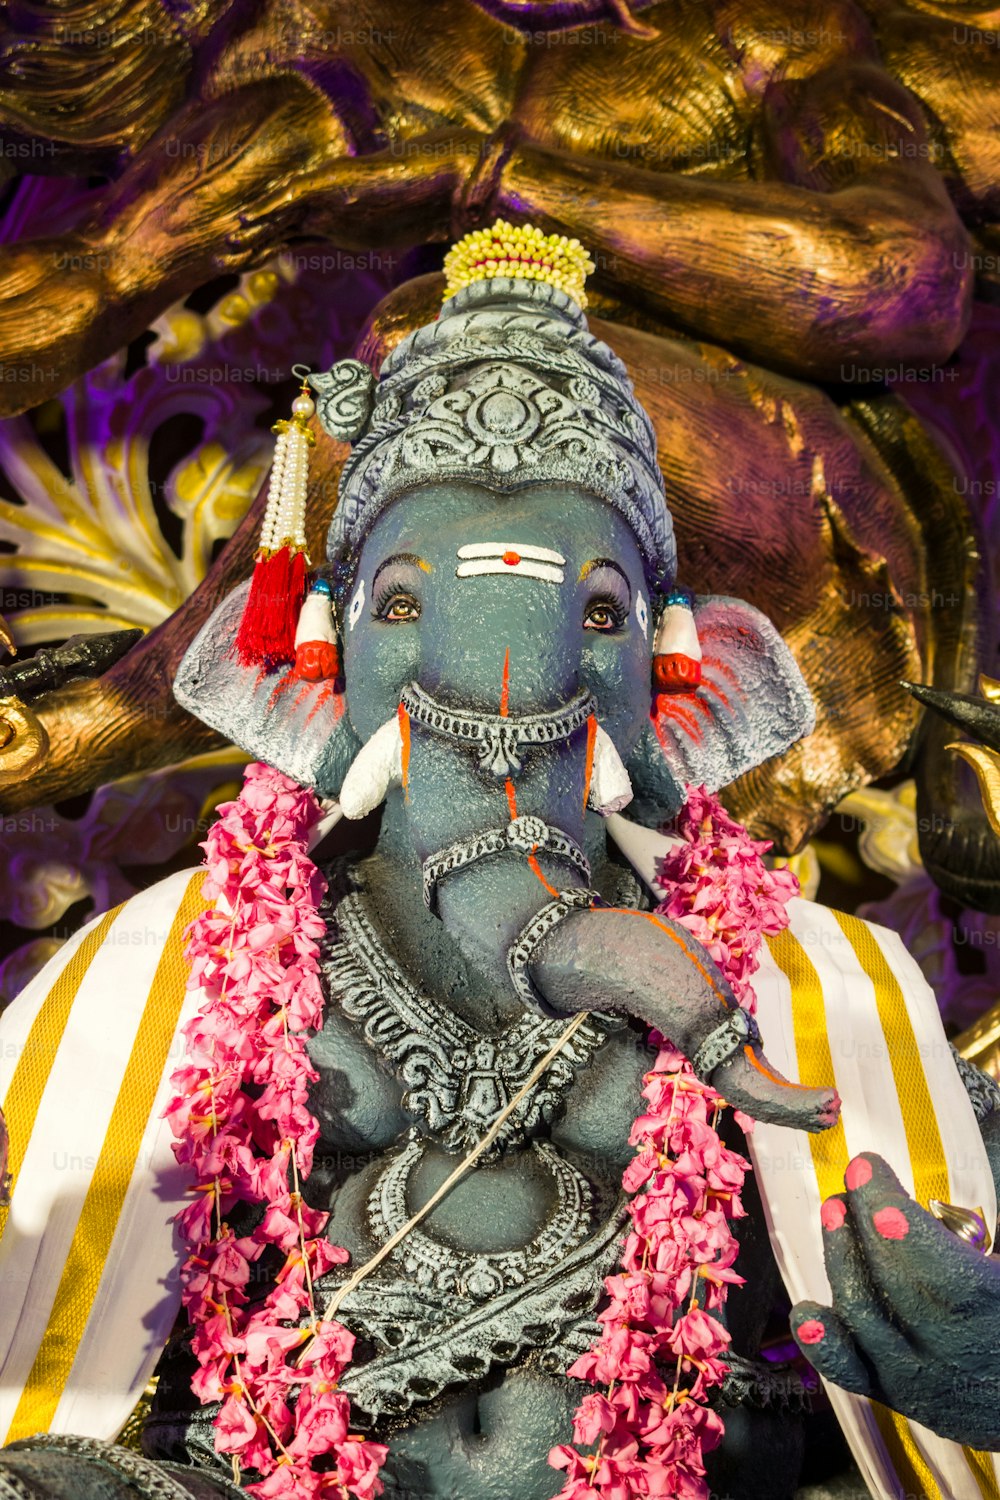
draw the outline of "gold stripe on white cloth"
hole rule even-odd
[[[168,1098],[169,1075],[182,1059],[178,1027],[199,1007],[198,991],[183,992],[184,971],[174,970],[171,1024],[155,1024],[149,1001],[168,937],[185,907],[192,915],[204,904],[194,898],[205,872],[184,871],[139,894],[109,919],[100,919],[75,937],[0,1016],[0,1098],[16,1092],[18,1058],[37,1018],[93,934],[106,927],[105,937],[81,975],[58,1050],[49,1058],[31,1136],[25,1146],[0,1249],[0,1440],[26,1435],[24,1424],[107,1439],[116,1436],[143,1390],[177,1313],[179,1248],[171,1220],[185,1201],[186,1176],[176,1165],[162,1113]],[[60,1322],[49,1324],[75,1240],[77,1254],[101,1257],[82,1302],[63,1293]],[[78,1237],[81,1213],[89,1200],[95,1232]],[[162,1055],[150,1062],[151,1038]],[[145,1096],[134,1090],[145,1074]],[[55,1384],[47,1376],[54,1353]],[[114,1223],[100,1222],[104,1207]]]
[[[843,1190],[843,1171],[851,1157],[863,1150],[882,1154],[909,1192],[936,1182],[947,1201],[982,1207],[989,1223],[995,1220],[996,1200],[992,1174],[972,1108],[948,1048],[934,996],[917,965],[895,934],[800,899],[790,903],[791,928],[767,944],[754,984],[765,1048],[772,1063],[794,1082],[834,1082],[844,1102],[841,1126],[817,1136],[756,1124],[750,1146],[775,1252],[791,1300],[812,1299],[828,1305],[831,1294],[823,1260],[820,1204],[829,1193]],[[996,1455],[975,1455],[886,1409],[824,1383],[871,1495],[881,1500],[927,1495],[927,1500],[998,1500]]]

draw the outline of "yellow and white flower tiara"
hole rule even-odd
[[[596,268],[588,253],[578,240],[555,234],[545,234],[533,225],[514,226],[500,218],[490,228],[475,230],[458,241],[446,255],[444,266],[447,278],[446,299],[472,283],[496,277],[512,277],[543,281],[563,291],[583,309],[588,304],[584,288],[587,275]]]

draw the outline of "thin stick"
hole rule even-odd
[[[464,1158],[416,1214],[393,1235],[368,1262],[361,1266],[337,1291],[325,1306],[322,1316],[324,1321],[331,1319],[343,1301],[395,1248],[431,1211],[472,1167],[497,1138],[503,1126],[588,1016],[589,1012],[583,1011],[576,1015],[558,1039],[534,1068],[524,1085],[499,1114],[490,1128],[469,1154]],[[300,1363],[308,1347],[308,1341],[296,1358],[296,1364]]]

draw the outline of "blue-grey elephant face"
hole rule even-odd
[[[361,748],[397,717],[403,689],[413,682],[443,708],[496,717],[505,699],[510,716],[557,713],[571,702],[597,705],[593,717],[625,762],[634,795],[629,816],[655,825],[680,807],[686,783],[720,788],[783,750],[814,726],[811,701],[796,664],[771,622],[743,601],[709,596],[695,599],[694,619],[702,652],[702,682],[697,692],[651,698],[652,621],[643,567],[632,531],[614,508],[573,486],[550,484],[499,495],[477,483],[415,488],[384,509],[365,540],[347,596],[340,604],[347,696],[330,681],[300,681],[290,667],[269,673],[241,665],[231,650],[249,585],[228,595],[190,646],[174,683],[178,701],[236,743],[327,797],[338,797]],[[548,754],[530,754],[524,773],[561,779],[571,804],[573,777],[584,783],[583,734],[573,733],[559,751],[557,734]],[[398,745],[388,736],[372,752],[360,780],[380,794],[399,781]],[[440,772],[452,797],[457,765],[476,761],[475,749],[452,739],[438,745],[451,764]],[[412,772],[432,777],[432,756],[425,745]],[[554,804],[539,783],[537,813],[546,816]],[[590,805],[612,811],[617,792]],[[607,740],[597,738],[597,752],[607,756]]]
[[[583,688],[594,694],[599,722],[625,755],[643,730],[650,706],[651,605],[639,551],[628,526],[610,506],[575,487],[546,485],[498,495],[477,484],[450,484],[414,489],[385,510],[366,539],[343,611],[344,656],[348,713],[362,742],[395,713],[403,687],[414,680],[446,705],[496,714],[503,701],[511,714],[557,709]]]

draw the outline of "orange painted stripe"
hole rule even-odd
[[[508,647],[505,652],[501,694],[499,712],[502,717],[508,716],[509,708],[510,662],[510,652]]]
[[[808,1091],[809,1086],[792,1082],[781,1078],[764,1065],[754,1054],[750,1046],[746,1045],[743,1049],[745,1057],[753,1068],[771,1081],[780,1086],[804,1091]]]
[[[727,997],[719,988],[713,977],[701,962],[698,957],[675,931],[657,918],[654,912],[639,912],[629,908],[595,907],[594,911],[605,912],[615,912],[650,921],[681,949],[700,974],[727,1011],[733,1008]]]
[[[410,721],[409,716],[402,703],[400,703],[397,711],[401,740],[402,782],[405,800],[409,802],[408,775],[411,742]]]
[[[508,777],[505,782],[505,789],[511,820],[517,817],[517,809],[516,792],[512,780]]]
[[[700,744],[703,737],[702,727],[693,711],[685,707],[680,700],[681,695],[660,694],[656,701],[656,716],[658,720],[664,718],[671,720],[685,729],[696,744]]]
[[[723,692],[721,688],[706,675],[703,677],[701,686],[714,694],[727,710],[732,707],[729,697]]]
[[[732,686],[739,687],[739,680],[731,667],[719,657],[710,655],[703,655],[703,666],[709,666],[715,669],[730,682]]]
[[[534,852],[528,856],[528,863],[533,872],[549,894],[554,898],[558,898],[561,894],[558,890],[549,883],[542,871],[536,856]]]
[[[588,719],[587,726],[587,736],[583,801],[584,812],[586,810],[589,799],[594,760],[597,726],[596,716],[592,714]]]
[[[308,726],[317,713],[328,703],[336,691],[333,679],[327,679],[318,685],[319,689],[316,696],[316,700],[305,721]]]

